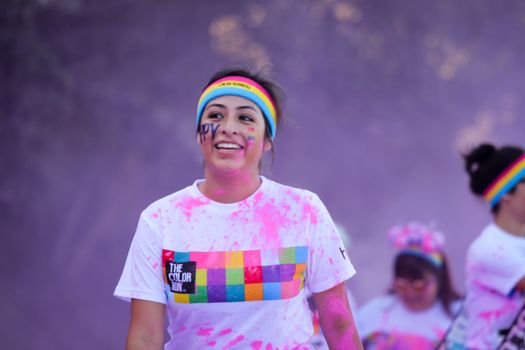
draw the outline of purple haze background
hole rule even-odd
[[[0,246],[2,271],[0,341],[4,349],[122,349],[129,318],[129,305],[112,297],[141,210],[154,200],[175,191],[203,176],[202,161],[195,139],[194,114],[200,89],[214,71],[231,65],[264,70],[287,90],[286,112],[287,122],[277,139],[275,160],[264,174],[277,181],[316,192],[351,239],[349,250],[359,274],[349,283],[358,305],[385,291],[389,283],[392,252],[385,239],[389,227],[412,220],[434,224],[445,233],[455,282],[463,290],[463,261],[468,244],[490,219],[487,207],[469,193],[459,153],[481,141],[524,145],[525,37],[525,3],[521,1],[464,0],[337,1],[328,0],[230,1],[47,0],[7,0],[0,3],[0,138],[2,159],[0,193],[2,239]]]

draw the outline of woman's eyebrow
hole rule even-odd
[[[214,104],[208,104],[205,109],[206,110],[212,107],[226,108],[226,106],[222,104],[216,103],[212,103]]]
[[[237,110],[246,109],[250,109],[254,111],[256,111],[256,109],[254,107],[250,106],[240,106],[236,108]]]

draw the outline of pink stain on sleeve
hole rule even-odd
[[[211,341],[207,343],[207,346],[212,347],[216,345],[216,341]]]
[[[297,203],[299,203],[301,199],[301,196],[299,194],[295,193],[290,189],[288,189],[285,193],[289,196]]]
[[[189,197],[185,197],[177,203],[175,205],[176,207],[181,209],[186,217],[187,221],[190,221],[192,215],[195,208],[203,206],[208,204],[211,202],[208,200],[204,200],[197,198]]]
[[[257,341],[253,341],[250,345],[251,349],[254,350],[260,350],[263,344],[262,341],[256,340]]]
[[[236,339],[231,340],[228,344],[223,347],[223,349],[227,349],[235,345],[244,340],[245,337],[242,335],[240,335],[235,338]]]
[[[303,205],[303,219],[305,219],[308,217],[310,218],[310,222],[314,225],[317,224],[317,209],[307,202],[306,201]]]
[[[209,336],[213,330],[213,328],[200,328],[196,334],[199,336]]]
[[[216,335],[218,336],[223,336],[227,334],[232,333],[232,329],[230,328],[226,329],[225,329],[221,331]]]

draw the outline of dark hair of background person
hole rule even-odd
[[[450,308],[451,304],[456,300],[460,299],[461,295],[455,289],[452,282],[448,266],[448,262],[446,256],[442,253],[443,262],[439,267],[434,264],[424,257],[406,253],[401,253],[396,256],[394,263],[394,276],[405,278],[409,280],[419,280],[424,278],[426,274],[431,274],[436,277],[439,285],[438,290],[438,297],[447,313],[452,317],[453,314]]]
[[[525,152],[522,148],[515,146],[505,146],[498,148],[491,144],[487,143],[483,143],[478,146],[466,154],[462,155],[465,162],[465,169],[469,176],[470,180],[470,190],[477,196],[482,197],[484,192],[491,184],[504,170],[521,156]],[[491,208],[492,214],[497,214],[500,208],[499,203]],[[513,193],[516,187],[515,185],[508,193]]]

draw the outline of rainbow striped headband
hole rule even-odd
[[[442,233],[422,224],[416,222],[412,222],[405,225],[392,227],[388,232],[388,238],[398,250],[398,254],[404,253],[418,256],[426,259],[438,267],[442,266],[443,262],[443,256],[442,252],[445,238]]]
[[[276,110],[274,102],[268,92],[259,84],[251,79],[240,76],[228,76],[214,82],[205,88],[199,100],[198,104],[196,122],[197,126],[199,126],[205,106],[212,100],[219,97],[227,95],[232,95],[245,98],[256,104],[261,110],[269,126],[270,135],[273,141],[275,137],[277,120],[276,117]]]
[[[490,202],[491,207],[493,207],[500,201],[503,196],[507,193],[519,182],[525,177],[525,154],[523,154],[499,175],[484,192],[483,195],[484,199],[488,202]]]

